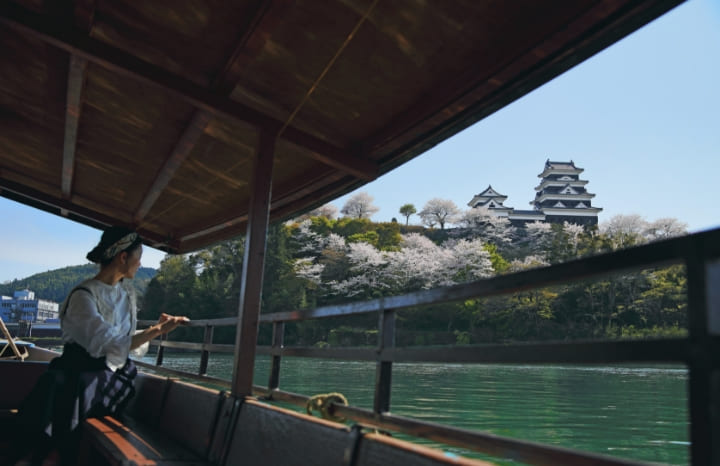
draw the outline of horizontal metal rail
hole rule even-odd
[[[181,325],[191,327],[206,327],[211,326],[215,327],[224,326],[236,326],[238,320],[237,317],[231,317],[227,318],[207,319],[194,319]],[[150,326],[155,324],[158,322],[155,320],[138,320],[138,325],[145,326]]]
[[[225,379],[214,377],[196,374],[155,365],[156,364],[150,364],[142,361],[134,360],[134,363],[139,366],[146,368],[159,373],[197,381],[214,385],[225,388],[230,388],[230,381]]]
[[[213,352],[224,353],[234,353],[234,345],[228,344],[215,344],[201,343],[185,342],[161,340],[152,340],[150,345],[168,348],[182,349]]]

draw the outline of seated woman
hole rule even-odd
[[[141,264],[142,242],[137,232],[121,227],[110,227],[104,232],[98,245],[87,254],[87,259],[101,266],[96,276],[77,285],[70,293],[61,307],[60,316],[64,348],[61,356],[51,361],[48,372],[43,376],[21,407],[20,416],[27,438],[32,440],[36,461],[43,455],[40,443],[46,445],[45,451],[54,446],[59,449],[63,464],[73,464],[80,435],[77,428],[84,419],[112,414],[118,416],[134,393],[133,380],[137,371],[129,356],[142,357],[147,350],[149,341],[171,331],[181,324],[190,321],[185,317],[162,314],[156,324],[141,331],[136,331],[137,315],[136,298],[133,288],[122,281],[134,277]],[[38,442],[38,437],[44,438],[45,442]]]

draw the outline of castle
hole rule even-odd
[[[579,179],[584,169],[576,167],[573,161],[565,162],[552,161],[548,159],[545,164],[543,172],[538,175],[541,180],[539,185],[535,187],[536,195],[534,200],[530,202],[533,210],[519,210],[502,205],[508,197],[497,192],[490,186],[479,194],[475,195],[468,205],[473,208],[486,208],[494,215],[500,217],[507,217],[514,226],[522,226],[529,222],[541,221],[539,222],[560,223],[567,222],[582,225],[598,225],[598,214],[603,208],[591,206],[591,200],[596,195],[588,192],[585,187],[588,181]]]

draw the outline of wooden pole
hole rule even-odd
[[[274,134],[264,130],[261,134],[258,155],[254,168],[251,199],[248,214],[248,221],[243,264],[238,318],[235,347],[232,386],[232,394],[236,396],[246,396],[251,395],[258,326],[258,317],[260,312],[266,242],[269,218],[274,150],[276,138]]]

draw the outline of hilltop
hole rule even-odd
[[[54,301],[59,303],[63,301],[71,289],[78,283],[95,275],[98,269],[96,265],[88,263],[84,265],[70,266],[36,274],[21,279],[17,279],[0,284],[0,294],[10,296],[17,290],[28,289],[34,291],[37,298]],[[144,294],[150,281],[158,272],[154,269],[141,266],[131,283],[140,297]]]

